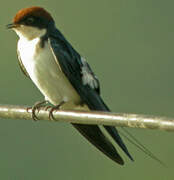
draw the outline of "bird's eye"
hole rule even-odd
[[[31,24],[36,20],[32,17],[28,17],[26,20],[26,21],[27,24]]]

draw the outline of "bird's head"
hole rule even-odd
[[[13,21],[12,23],[7,25],[8,30],[9,29],[13,29],[17,34],[20,38],[33,39],[37,37],[40,37],[44,35],[49,27],[50,26],[54,24],[54,21],[51,15],[44,9],[40,7],[38,7],[34,6],[36,7],[31,7],[22,9],[18,11],[16,15],[14,16]]]

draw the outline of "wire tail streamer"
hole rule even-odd
[[[119,133],[126,139],[140,150],[145,153],[145,154],[153,159],[162,165],[162,166],[167,167],[167,165],[156,156],[147,148],[138,140],[126,129],[122,127],[122,130],[129,136],[126,136],[123,132],[119,130]]]

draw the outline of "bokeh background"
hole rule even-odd
[[[21,72],[18,65],[16,54],[16,47],[17,37],[14,32],[6,30],[5,25],[11,22],[12,18],[19,9],[35,5],[44,7],[52,14],[55,19],[57,26],[71,43],[88,61],[99,78],[101,83],[102,95],[105,101],[114,112],[137,113],[174,117],[174,20],[174,13],[173,9],[174,5],[174,1],[166,0],[133,0],[129,1],[121,0],[90,0],[86,1],[78,0],[69,1],[61,0],[55,0],[47,1],[35,0],[25,1],[19,0],[11,1],[7,0],[1,2],[0,13],[0,45],[1,49],[0,68],[0,103],[4,104],[31,105],[35,102],[44,98],[30,80],[25,77]],[[39,121],[39,122],[20,120],[6,120],[0,119],[0,179],[9,180],[55,180],[59,179],[68,180],[106,180],[117,179],[121,180],[130,179],[152,180],[156,179],[161,180],[169,180],[174,178],[174,159],[173,154],[174,150],[173,133],[154,130],[132,129],[128,130],[157,156],[167,164],[168,168],[163,167],[140,151],[130,143],[124,140],[136,162],[132,162],[118,149],[126,162],[123,167],[116,164],[107,158],[92,146],[74,129],[68,123],[45,122]]]

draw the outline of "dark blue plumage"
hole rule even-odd
[[[96,80],[98,87],[93,88],[88,84],[84,84],[82,80],[82,68],[84,65],[82,62],[81,57],[58,30],[55,27],[53,23],[51,27],[50,25],[47,34],[48,40],[50,44],[54,54],[62,70],[66,76],[80,96],[83,104],[84,103],[88,105],[89,109],[99,111],[110,111],[109,109],[103,101],[100,95],[100,89],[98,80],[92,71],[88,64],[87,65],[89,72],[93,76],[93,80]],[[124,164],[124,162],[114,147],[111,143],[103,134],[99,127],[95,125],[87,125],[73,124],[74,127],[85,137],[94,145],[105,154],[113,160],[120,164]],[[112,137],[115,141],[128,156],[132,161],[133,159],[127,149],[117,131],[115,127],[107,126],[103,126],[106,130]]]

